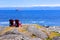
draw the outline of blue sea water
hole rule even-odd
[[[9,19],[15,19],[13,20],[18,19],[23,23],[32,24],[34,24],[47,25],[52,26],[60,26],[60,10],[0,10],[0,23],[1,27],[3,25],[8,25],[9,23],[8,24]]]

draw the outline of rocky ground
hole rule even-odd
[[[41,30],[46,30],[43,28],[39,30],[32,26],[30,26],[27,29],[29,32],[31,32],[36,35],[37,37],[32,38],[32,37],[29,36],[26,36],[27,35],[19,32],[17,29],[17,28],[14,28],[13,30],[9,31],[2,35],[0,35],[0,40],[42,40],[49,37],[47,36],[46,33],[42,32]],[[50,40],[60,40],[60,37],[55,37],[53,39]],[[0,27],[0,31],[3,31],[3,30],[5,27]],[[49,30],[51,30],[51,28],[48,28]],[[50,33],[47,31],[48,34]],[[44,38],[42,39],[42,38]],[[28,33],[27,33],[28,34]]]
[[[37,38],[32,38],[20,33],[20,32],[17,31],[17,29],[12,29],[14,30],[9,31],[2,35],[0,35],[0,40],[40,40],[42,39],[35,37]],[[1,31],[6,27],[0,27],[0,31]]]
[[[39,38],[30,38],[26,36],[19,34],[12,33],[8,34],[4,34],[3,36],[0,36],[0,40],[42,40]]]

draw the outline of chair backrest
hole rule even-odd
[[[16,19],[15,22],[15,26],[18,27],[19,27],[19,20]]]
[[[9,24],[10,27],[14,26],[14,20],[10,19],[9,22],[10,26]]]
[[[22,26],[21,23],[20,24],[18,19],[15,20],[11,19],[9,21],[9,26],[12,27],[17,27]]]

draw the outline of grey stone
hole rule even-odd
[[[55,37],[51,40],[60,40],[60,39],[59,35],[58,37]]]

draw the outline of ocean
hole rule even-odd
[[[60,10],[0,10],[0,26],[5,26],[9,25],[9,19],[14,19],[12,20],[19,19],[22,24],[36,24],[43,25],[56,26],[60,26]]]

